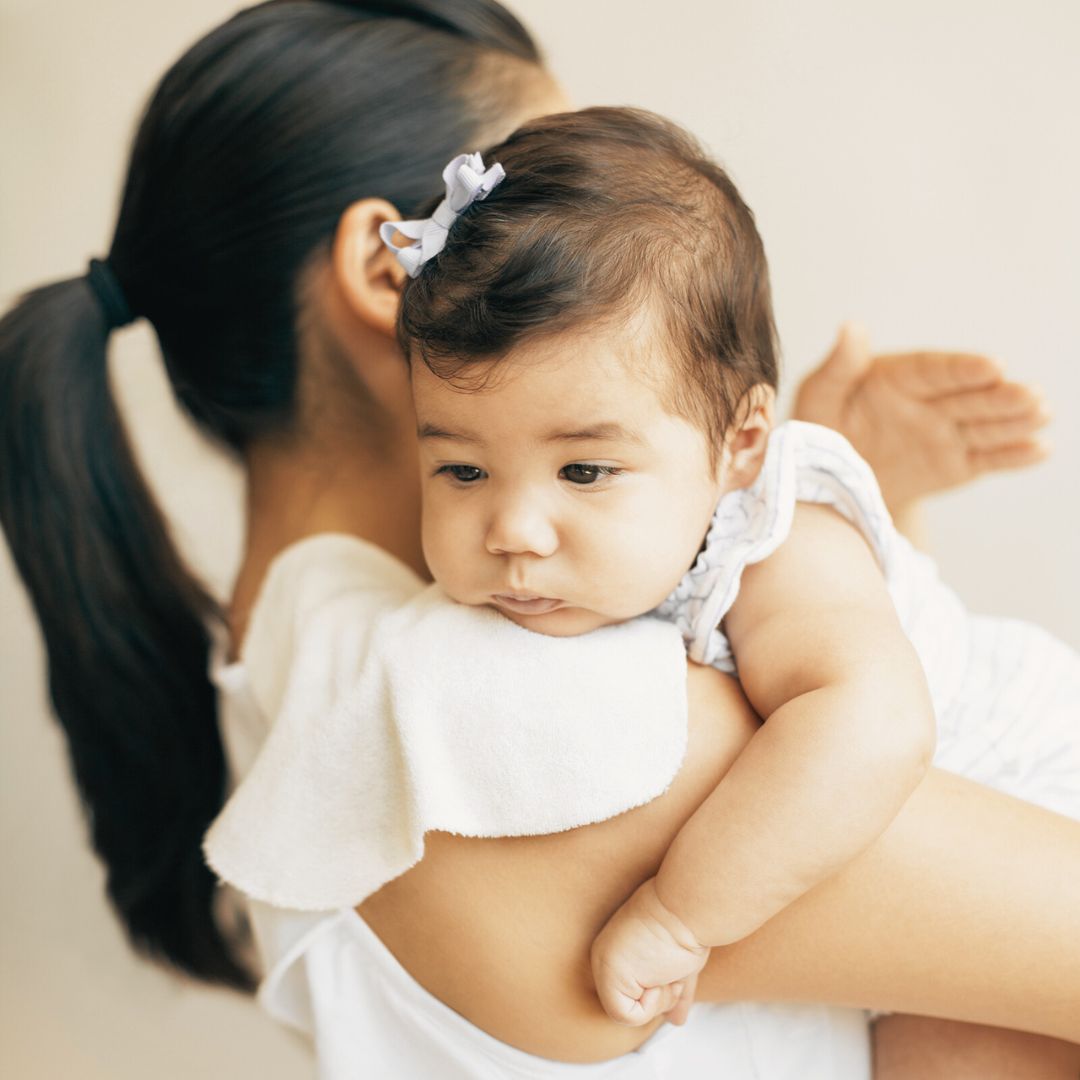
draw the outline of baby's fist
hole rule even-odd
[[[693,999],[698,975],[708,959],[709,948],[700,944],[689,929],[659,900],[653,878],[645,882],[615,913],[595,940],[591,950],[592,972],[601,1004],[612,1019],[621,1024],[639,1026],[666,1012],[671,1023],[685,1023]]]

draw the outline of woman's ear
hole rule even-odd
[[[351,204],[342,215],[335,234],[331,258],[332,270],[337,286],[353,314],[366,325],[379,332],[392,337],[395,333],[400,297],[406,274],[394,255],[384,244],[379,235],[379,226],[386,221],[400,221],[401,217],[393,205],[383,199],[369,198]]]
[[[724,450],[725,463],[723,486],[725,491],[748,487],[755,481],[763,464],[769,437],[774,424],[775,390],[766,384],[755,384],[743,397],[736,408],[736,419],[726,438]]]

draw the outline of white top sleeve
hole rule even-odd
[[[896,534],[871,469],[840,434],[829,429],[800,421],[789,421],[772,430],[761,470],[752,485],[726,493],[717,506],[704,545],[694,565],[656,612],[679,626],[690,658],[735,674],[735,660],[721,623],[737,597],[745,568],[769,557],[789,536],[797,501],[831,505],[866,537],[888,582],[894,575]]]
[[[870,467],[838,432],[813,424],[789,420],[772,431],[762,467],[752,486],[726,493],[718,505],[697,562],[655,613],[678,626],[691,659],[737,675],[736,661],[722,622],[738,595],[745,568],[769,557],[789,536],[797,503],[814,503],[834,508],[864,536],[876,558],[903,627],[919,653],[940,716],[955,701],[968,663],[969,639],[968,616],[958,598],[940,581],[935,564],[896,531]]]
[[[270,721],[262,748],[204,839],[206,859],[220,877],[257,900],[303,911],[353,906],[421,859],[425,832],[436,829],[480,838],[552,833],[599,821],[650,801],[666,789],[681,765],[686,743],[686,666],[681,636],[672,625],[649,617],[575,638],[549,638],[523,629],[493,611],[455,604],[384,552],[354,537],[325,535],[293,545],[274,563],[254,612],[242,657],[259,710]]]

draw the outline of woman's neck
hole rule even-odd
[[[271,562],[286,548],[307,537],[330,532],[357,536],[376,544],[426,578],[427,574],[420,545],[420,503],[415,433],[410,425],[398,424],[395,431],[380,431],[378,450],[358,439],[297,440],[289,437],[256,441],[246,452],[247,492],[247,528],[245,549],[230,605],[229,618],[234,653],[238,651],[253,604]]]

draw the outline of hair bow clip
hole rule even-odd
[[[425,263],[443,250],[450,228],[465,209],[477,201],[483,200],[505,178],[505,171],[499,162],[486,169],[479,153],[459,155],[449,162],[442,174],[447,194],[428,219],[386,222],[380,226],[380,237],[385,245],[394,252],[399,263],[411,277],[415,278]],[[399,246],[393,242],[396,234],[400,234],[414,242],[405,246]]]

